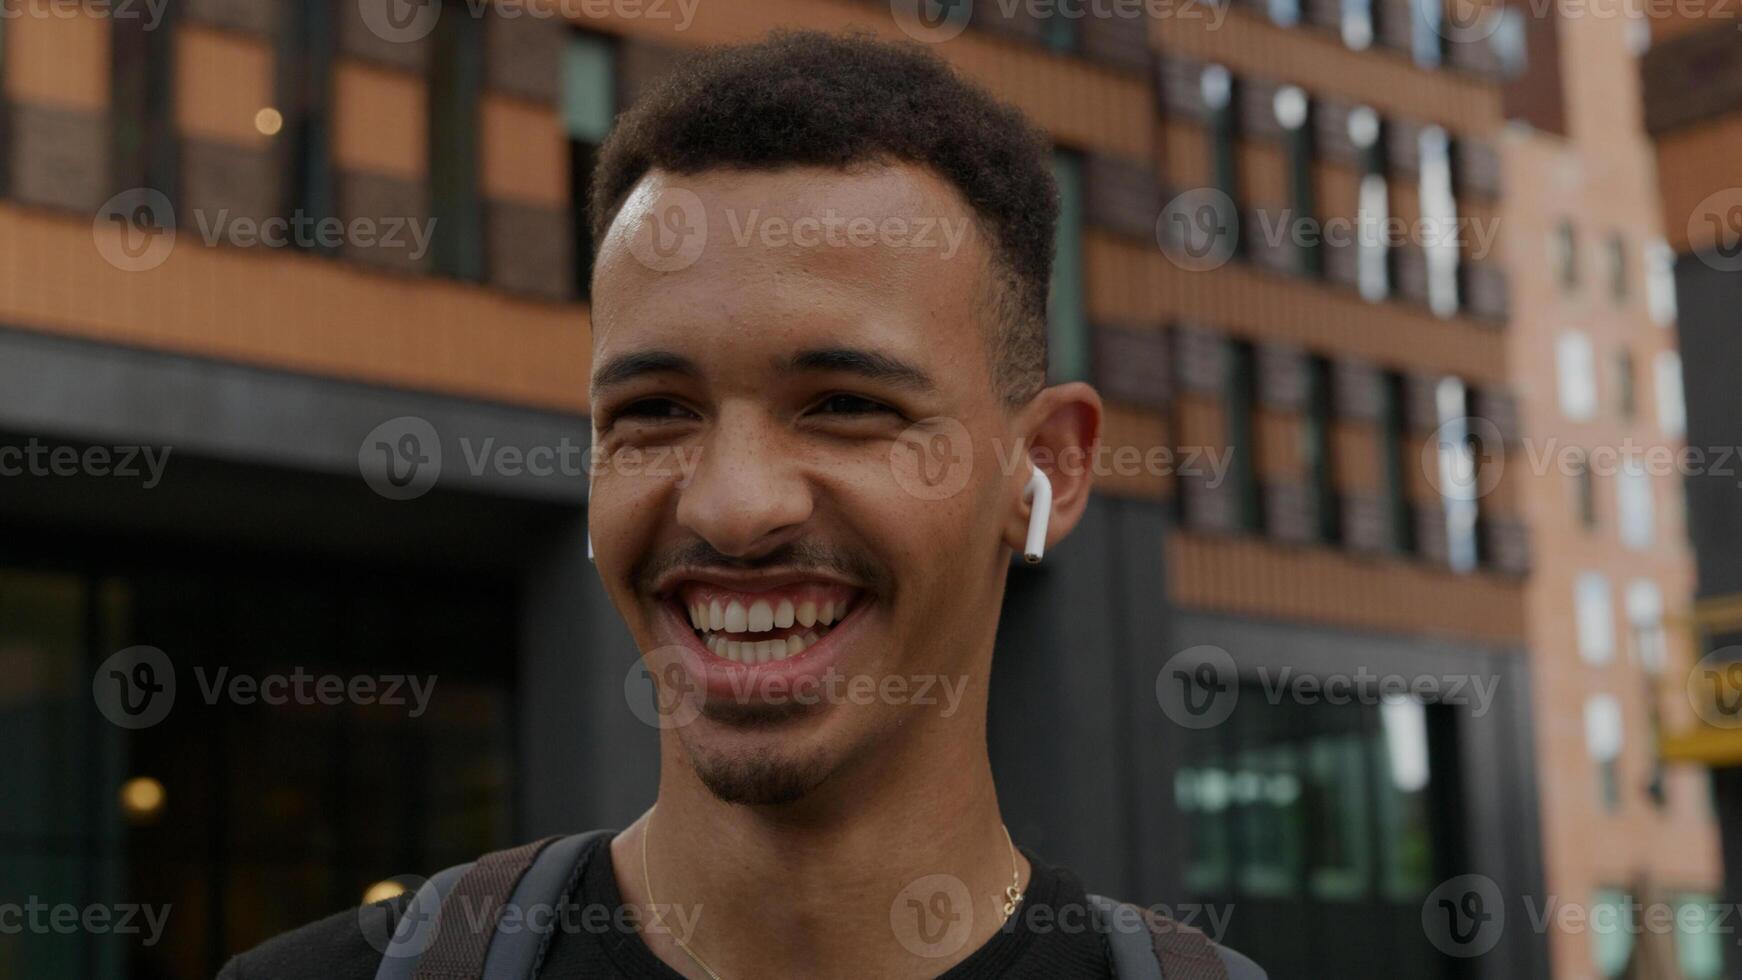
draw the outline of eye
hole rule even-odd
[[[837,393],[827,397],[817,405],[816,411],[822,414],[856,416],[890,413],[894,410],[882,404],[857,395],[845,393]]]
[[[667,398],[644,398],[628,404],[613,414],[612,420],[633,419],[651,421],[693,417],[693,413],[677,402]]]

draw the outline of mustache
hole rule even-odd
[[[713,569],[725,571],[754,571],[769,568],[777,568],[802,572],[831,573],[861,584],[877,595],[889,595],[894,579],[882,565],[861,552],[844,549],[816,540],[798,540],[755,558],[734,557],[719,551],[705,541],[696,539],[661,553],[651,554],[638,561],[631,572],[631,579],[643,593],[651,593],[660,578],[677,568]]]

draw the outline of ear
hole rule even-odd
[[[1024,550],[1029,526],[1030,506],[1023,496],[1031,474],[1030,464],[1044,471],[1052,486],[1050,514],[1045,539],[1047,551],[1069,534],[1081,518],[1092,488],[1093,470],[1099,447],[1103,410],[1099,394],[1084,382],[1071,382],[1045,388],[1018,413],[1017,432],[1025,447],[1029,465],[1018,465],[1006,480],[1010,513],[1004,532],[1004,541],[1019,554]]]

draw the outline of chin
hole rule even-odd
[[[825,782],[832,771],[829,767],[792,760],[761,758],[723,760],[704,763],[692,756],[699,778],[715,797],[724,802],[748,806],[782,806],[800,802]]]

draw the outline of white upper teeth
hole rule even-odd
[[[723,631],[735,633],[762,632],[790,627],[795,624],[807,628],[817,625],[827,626],[846,615],[848,603],[831,600],[820,603],[807,599],[797,603],[783,598],[776,604],[764,599],[756,599],[747,607],[738,600],[698,602],[689,605],[687,610],[692,626],[697,629],[716,632]]]

